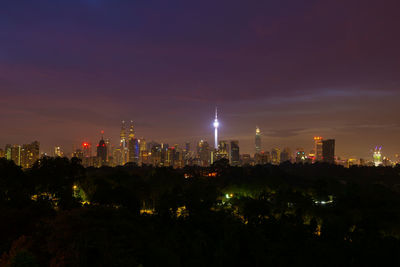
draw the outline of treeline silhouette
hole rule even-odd
[[[0,159],[0,266],[387,266],[400,266],[400,165],[394,168],[354,167],[347,169],[340,166],[323,164],[303,165],[284,163],[279,166],[267,165],[233,167],[223,160],[217,162],[208,168],[192,166],[181,169],[159,168],[129,164],[120,167],[84,168],[78,159],[44,157],[28,170],[23,170],[11,161]]]

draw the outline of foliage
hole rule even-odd
[[[188,167],[182,169],[143,167],[128,165],[121,167],[83,168],[77,159],[53,158],[46,157],[37,162],[31,170],[23,171],[10,161],[0,159],[0,230],[0,249],[1,257],[0,266],[246,266],[287,266],[291,265],[308,266],[360,266],[399,265],[400,238],[400,198],[398,189],[400,168],[353,167],[349,169],[326,164],[300,165],[286,163],[279,166],[265,165],[261,166],[231,167],[225,162],[220,162],[208,168]]]

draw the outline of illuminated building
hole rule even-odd
[[[131,122],[128,138],[128,162],[133,162],[138,164],[139,162],[139,156],[140,152],[139,141],[135,137],[133,122],[132,120]]]
[[[395,164],[388,158],[387,157],[383,157],[382,165],[386,167],[393,167]]]
[[[55,147],[54,148],[54,156],[57,157],[63,157],[63,153],[61,149],[61,147],[57,146]]]
[[[400,164],[400,154],[395,154],[395,164]]]
[[[240,163],[239,145],[239,142],[240,141],[234,140],[230,142],[230,156],[231,154],[230,160],[230,164],[233,166],[238,166]]]
[[[153,144],[151,150],[151,161],[152,165],[156,167],[161,165],[161,152],[162,148],[160,144],[154,143]]]
[[[126,133],[126,128],[125,121],[122,121],[122,124],[120,134],[120,150],[121,156],[119,159],[118,165],[123,165],[128,162],[128,147]]]
[[[11,160],[11,145],[9,144],[8,143],[5,147],[5,156],[7,160]]]
[[[19,166],[21,165],[21,147],[18,145],[13,145],[7,144],[6,146],[5,155],[7,159],[7,160],[11,160],[14,161],[15,164]]]
[[[93,166],[92,151],[91,144],[87,142],[83,142],[82,145],[82,154],[83,152],[82,165],[85,167],[89,167]]]
[[[5,151],[2,149],[0,149],[0,158],[5,158]]]
[[[277,165],[281,164],[280,163],[280,153],[281,155],[280,149],[276,148],[274,148],[273,150],[272,148],[271,154],[271,158],[272,164]]]
[[[287,148],[284,148],[280,155],[280,161],[281,163],[285,162],[290,161],[292,160],[291,153],[291,152],[290,148],[286,147]]]
[[[175,162],[175,158],[176,148],[174,147],[168,147],[168,149],[166,151],[165,163],[164,166],[169,167],[167,166],[171,166],[173,167]]]
[[[31,168],[34,164],[35,162],[39,160],[40,156],[40,143],[36,141],[35,141],[30,144],[25,144],[22,146],[21,153],[21,167],[26,168]]]
[[[148,159],[149,153],[148,153],[146,140],[143,138],[142,138],[138,140],[139,150],[139,164],[149,164]]]
[[[9,144],[8,143],[5,147],[5,157],[7,160],[11,160],[11,147],[13,147]]]
[[[315,155],[315,151],[313,148],[308,155],[308,157],[313,163],[317,161],[315,161],[316,156]]]
[[[185,150],[188,154],[190,151],[190,142],[186,142],[185,145]]]
[[[327,163],[334,164],[335,162],[335,140],[333,139],[329,139],[327,140],[323,140],[322,143],[322,149],[323,161]]]
[[[214,161],[222,159],[226,159],[229,160],[229,146],[227,141],[223,140],[222,139],[219,143],[218,149],[215,154],[215,159]]]
[[[181,149],[179,149],[178,144],[176,144],[174,145],[175,149],[174,160],[174,165],[173,163],[174,168],[181,168],[185,166],[184,158],[184,154],[183,154]]]
[[[314,137],[314,145],[315,161],[322,161],[323,159],[323,138],[318,136]]]
[[[140,151],[140,161],[141,165],[146,165],[151,164],[151,160],[150,162],[151,157],[151,153],[150,153],[146,150],[142,150],[144,151]]]
[[[213,124],[214,128],[214,149],[217,150],[218,150],[218,131],[219,123],[217,115],[217,109],[216,107],[215,114],[215,119]]]
[[[91,148],[91,144],[87,142],[83,142],[82,145],[83,158],[90,158],[92,155]]]
[[[97,157],[99,162],[100,163],[95,165],[102,166],[106,166],[107,164],[107,154],[108,156],[107,150],[107,146],[104,140],[103,135],[98,145],[97,146]]]
[[[305,152],[303,148],[299,148],[297,149],[296,150],[296,163],[301,163],[303,164],[307,162],[307,157]]]
[[[167,157],[167,153],[169,146],[169,144],[167,144],[161,143],[161,160],[160,165],[163,166],[165,165],[166,157]]]
[[[347,163],[346,166],[348,168],[353,167],[351,166],[356,166],[360,164],[359,162],[360,161],[355,158],[349,158],[346,163]]]
[[[108,163],[112,163],[113,159],[113,157],[112,153],[113,153],[110,139],[108,138],[104,140],[106,145],[107,151],[107,161]]]
[[[373,154],[373,162],[375,167],[381,166],[383,162],[382,159],[382,152],[381,154],[382,147],[375,147]]]
[[[120,146],[113,148],[113,166],[120,166],[124,164],[123,161],[123,155],[121,150],[121,146]]]
[[[197,154],[200,161],[199,164],[201,166],[209,166],[211,163],[211,153],[209,145],[207,141],[202,140],[198,143],[197,150]]]
[[[83,158],[83,151],[80,149],[76,149],[73,153],[73,157],[75,157],[82,160]]]
[[[142,151],[146,151],[147,149],[147,147],[146,140],[143,138],[142,137],[139,141],[139,150]]]
[[[186,142],[185,144],[185,148],[183,156],[184,164],[185,165],[189,165],[189,163],[191,156],[190,146],[190,142]]]
[[[259,127],[257,125],[256,129],[255,142],[255,149],[256,153],[260,153],[261,151],[261,132]]]

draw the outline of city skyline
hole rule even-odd
[[[80,0],[56,3],[46,0],[39,4],[23,0],[10,3],[2,10],[3,34],[0,38],[0,126],[0,145],[11,143],[30,143],[34,138],[42,142],[44,151],[50,151],[54,145],[66,147],[84,140],[96,140],[100,129],[115,140],[119,133],[119,123],[122,118],[133,119],[137,126],[137,135],[168,143],[195,141],[206,137],[210,144],[213,137],[212,125],[210,130],[210,112],[216,105],[222,112],[220,135],[225,140],[239,140],[242,153],[251,153],[253,149],[253,128],[258,125],[263,131],[263,146],[268,149],[275,147],[313,147],[312,136],[332,137],[337,141],[336,154],[346,157],[368,157],[375,146],[382,146],[385,154],[392,156],[400,151],[400,120],[397,115],[399,99],[400,37],[394,34],[400,25],[397,12],[398,1],[369,1],[360,6],[357,0],[341,1],[274,1],[240,4],[234,1],[206,1],[182,4],[178,1],[155,1],[140,3],[134,1]]]
[[[97,152],[92,150],[92,146],[95,148],[96,141],[87,139],[78,144],[74,143],[71,151],[58,145],[53,146],[51,151],[40,150],[41,154],[52,156],[65,156],[70,157],[75,156],[79,149],[82,149],[83,156],[86,153],[91,157],[92,153],[100,157],[103,164],[107,161],[108,155],[113,155],[115,149],[120,149],[122,159],[120,164],[124,164],[128,162],[135,162],[139,163],[139,159],[142,149],[139,150],[140,142],[143,141],[146,147],[146,142],[153,143],[157,142],[168,146],[168,142],[159,142],[159,140],[146,139],[146,137],[136,137],[135,124],[131,119],[128,128],[125,120],[122,120],[118,140],[113,142],[111,137],[104,137],[104,130],[100,131],[101,138],[97,147]],[[325,142],[333,141],[331,158],[327,161],[331,163],[341,159],[349,161],[357,159],[369,162],[374,162],[377,166],[383,162],[376,164],[376,152],[378,145],[374,150],[370,150],[371,154],[366,157],[353,157],[345,158],[335,153],[335,140],[325,140],[320,136],[313,136],[314,144],[312,148],[297,145],[296,148],[285,146],[273,146],[269,148],[264,148],[262,139],[263,133],[257,125],[255,128],[255,137],[253,147],[253,151],[241,153],[240,155],[254,155],[254,161],[257,161],[257,154],[266,152],[270,158],[267,162],[275,164],[279,164],[279,162],[283,162],[280,158],[280,149],[294,151],[286,157],[297,162],[296,155],[301,151],[306,158],[310,158],[313,161],[322,161],[325,156],[323,156],[323,146]],[[215,107],[215,117],[212,124],[214,131],[214,142],[213,149],[216,151],[221,150],[221,142],[231,142],[237,149],[237,157],[239,157],[239,140],[233,139],[219,138],[218,131],[220,124],[218,118],[218,111]],[[191,146],[196,147],[201,142],[207,142],[207,138],[202,138],[191,142],[186,140],[184,143],[186,148]],[[388,158],[394,160],[398,160],[398,154],[390,156],[385,153],[384,158]],[[183,141],[173,143],[175,147],[177,144],[183,148]],[[227,158],[231,159],[230,150],[224,148],[225,152],[229,154]],[[379,155],[381,155],[382,146],[379,146]],[[99,152],[103,147],[107,147],[104,152]],[[152,148],[146,150],[151,153]],[[236,158],[233,162],[240,162]],[[277,159],[274,160],[274,152]],[[8,144],[7,145],[5,151],[7,150],[7,146],[12,144]],[[105,156],[99,156],[104,153]],[[211,155],[211,164],[213,157]],[[89,152],[85,152],[87,149]],[[11,145],[14,146],[18,144]]]
[[[0,252],[0,266],[348,266],[400,266],[400,208],[400,34],[400,0],[270,0],[266,1],[220,0],[185,1],[181,0],[67,0],[15,0],[1,2],[0,19],[0,199],[2,233]]]

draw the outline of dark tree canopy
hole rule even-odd
[[[400,197],[399,193],[400,167],[389,168],[353,167],[349,169],[327,164],[301,165],[286,163],[279,166],[267,165],[232,167],[222,160],[207,168],[188,166],[182,169],[158,168],[129,164],[119,167],[83,168],[77,159],[56,158],[44,157],[30,169],[23,171],[11,161],[0,159],[0,237],[1,266],[294,266],[379,266],[400,264]]]

